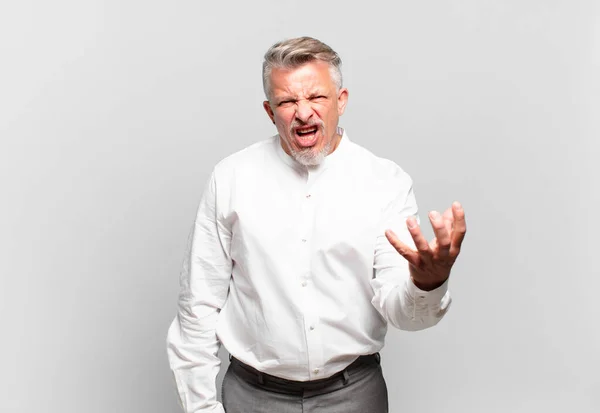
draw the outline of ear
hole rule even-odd
[[[338,115],[340,116],[344,114],[345,108],[347,104],[349,94],[347,89],[346,88],[342,88],[338,93],[337,103],[338,105]]]
[[[274,113],[270,105],[269,101],[264,101],[263,103],[263,107],[267,113],[273,124],[275,124],[274,115]]]

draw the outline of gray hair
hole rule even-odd
[[[262,72],[263,78],[263,87],[265,95],[269,100],[271,95],[270,84],[271,69],[276,68],[293,69],[314,61],[322,61],[329,64],[330,74],[339,91],[342,87],[341,59],[337,53],[330,47],[319,40],[309,37],[299,37],[282,41],[275,44],[267,51],[264,57],[263,68]]]

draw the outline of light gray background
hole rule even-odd
[[[598,146],[600,103],[600,8],[596,1],[393,1],[343,2],[274,0],[258,2],[21,0],[0,5],[0,248],[0,412],[178,412],[178,406],[166,359],[165,334],[175,313],[180,265],[203,185],[213,165],[223,157],[275,132],[261,106],[260,64],[266,48],[281,38],[309,34],[325,41],[341,53],[350,100],[342,122],[352,140],[398,163],[412,175],[423,219],[430,209],[444,209],[456,198],[464,203],[469,231],[452,279],[453,308],[438,327],[417,334],[391,330],[383,356],[392,412],[600,412],[598,221]]]

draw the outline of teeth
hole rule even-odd
[[[315,128],[311,128],[313,129],[303,130],[302,131],[298,130],[297,133],[299,135],[304,135],[308,134],[315,133],[317,129]]]

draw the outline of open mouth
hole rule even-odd
[[[312,146],[316,143],[317,137],[318,127],[316,124],[311,126],[299,127],[294,129],[296,139],[298,143],[302,146]]]

